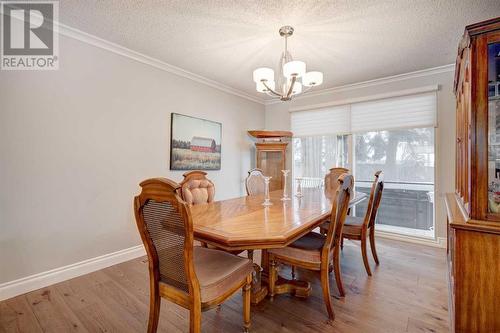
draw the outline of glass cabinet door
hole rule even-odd
[[[488,134],[488,213],[500,213],[500,42],[488,44]]]
[[[282,188],[282,175],[281,170],[283,169],[283,165],[284,157],[282,151],[260,151],[258,160],[260,162],[258,166],[263,172],[264,175],[272,177],[270,181],[270,191],[274,191]]]

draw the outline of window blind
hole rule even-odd
[[[404,128],[433,127],[437,126],[436,114],[437,112],[437,99],[436,92],[431,92],[422,94],[385,99],[352,104],[351,107],[351,132],[363,132]]]
[[[308,136],[313,136],[333,134],[348,134],[350,131],[350,105],[344,105],[339,107],[332,107],[312,110],[292,112],[291,115],[291,129],[295,137]]]

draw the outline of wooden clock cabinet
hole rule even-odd
[[[264,175],[272,177],[269,184],[270,191],[283,189],[284,185],[282,172],[280,171],[286,169],[286,151],[288,143],[286,139],[292,137],[292,133],[287,131],[275,131],[253,130],[247,132],[258,140],[255,144],[256,150],[256,167],[262,170]]]

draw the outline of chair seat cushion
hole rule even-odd
[[[236,256],[223,251],[201,247],[194,247],[194,266],[196,274],[200,284],[202,302],[209,302],[217,298],[233,288],[237,285],[241,284],[249,274],[253,273],[253,263],[248,259]]]
[[[361,231],[363,226],[364,220],[364,218],[360,217],[351,216],[347,216],[344,225],[343,230],[343,234],[346,235],[353,235],[358,236],[356,235],[361,235]]]
[[[284,248],[272,249],[268,250],[268,252],[277,256],[285,258],[288,258],[305,262],[316,263],[321,263],[321,251],[326,239],[326,236],[313,232],[311,232],[300,238],[288,246]]]

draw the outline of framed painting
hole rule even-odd
[[[170,156],[170,170],[221,170],[221,146],[222,124],[217,122],[193,117],[175,113],[171,113],[171,133]]]

